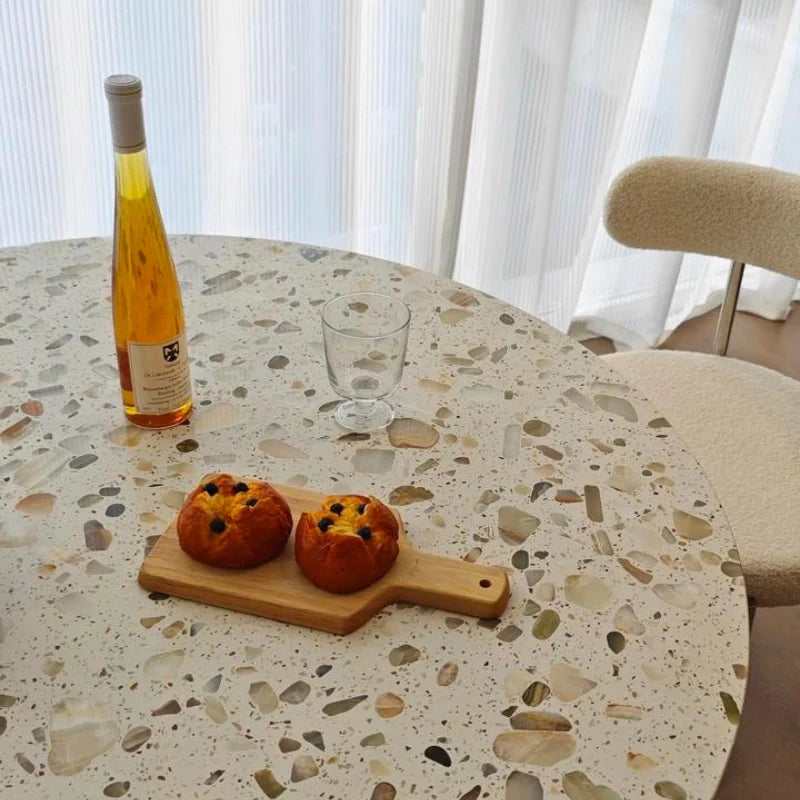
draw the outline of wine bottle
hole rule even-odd
[[[105,92],[108,100],[114,149],[116,194],[112,271],[112,300],[113,322],[124,412],[128,420],[135,425],[148,428],[164,428],[177,425],[188,417],[192,407],[191,384],[183,309],[179,285],[151,178],[145,142],[141,97],[142,85],[138,77],[127,75],[112,75],[105,80]]]

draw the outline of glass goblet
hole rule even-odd
[[[402,375],[411,315],[409,307],[397,298],[373,292],[358,292],[338,296],[327,302],[322,309],[322,323],[325,354],[329,380],[334,391],[346,400],[336,407],[335,417],[343,427],[356,431],[370,431],[386,427],[394,419],[394,409],[385,399],[398,385]]]

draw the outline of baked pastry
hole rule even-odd
[[[358,495],[328,496],[319,511],[302,514],[295,533],[295,558],[304,575],[316,585],[328,591],[342,593],[357,591],[375,582],[387,572],[397,558],[399,525],[392,511],[377,498]]]
[[[189,556],[212,566],[230,568],[243,568],[256,566],[273,558],[284,548],[292,529],[291,512],[285,500],[266,482],[253,480],[245,481],[227,474],[218,474],[209,477],[189,494],[178,516],[177,529],[180,546]]]

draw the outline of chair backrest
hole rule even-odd
[[[618,175],[608,191],[605,208],[605,226],[615,240],[634,248],[683,251],[723,257],[776,271],[800,279],[800,176],[768,168],[727,161],[671,157],[655,157],[636,162]]]

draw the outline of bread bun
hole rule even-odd
[[[189,494],[178,516],[177,529],[180,546],[191,557],[212,566],[230,568],[254,567],[277,556],[286,544],[292,529],[292,519],[289,507],[283,498],[266,482],[251,480],[245,481],[225,473],[211,476]]]
[[[358,591],[375,582],[388,571],[396,559],[399,551],[398,543],[399,525],[396,517],[386,505],[376,498],[358,495],[328,496],[319,511],[302,514],[295,533],[295,558],[304,575],[316,585],[330,592],[343,593]]]

